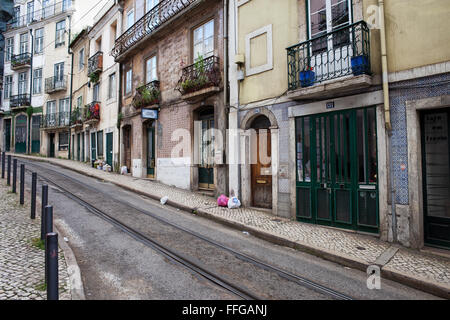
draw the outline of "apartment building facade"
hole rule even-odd
[[[121,112],[120,116],[121,166],[127,166],[134,177],[146,177],[185,189],[206,191],[216,195],[227,191],[227,167],[224,162],[225,149],[211,129],[216,129],[225,137],[227,122],[224,89],[224,68],[225,62],[224,49],[224,12],[223,1],[214,0],[202,1],[177,1],[130,0],[120,2],[123,7],[122,34],[116,41],[112,54],[121,66]]]
[[[410,7],[411,1],[379,2],[375,0],[352,1],[308,0],[267,1],[263,0],[237,0],[230,2],[229,20],[230,86],[230,128],[245,130],[255,129],[254,139],[249,135],[230,136],[230,153],[236,164],[230,164],[230,189],[240,194],[244,205],[268,208],[276,215],[308,223],[318,224],[375,234],[385,241],[395,238],[404,245],[419,248],[426,244],[449,248],[450,226],[448,139],[449,53],[446,16],[450,9],[443,1],[431,1],[432,5],[417,1]],[[268,147],[254,162],[245,157],[253,145],[263,143]],[[422,13],[413,21],[409,20],[417,9]]]

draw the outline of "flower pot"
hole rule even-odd
[[[301,87],[306,87],[311,86],[314,84],[315,80],[315,72],[311,70],[306,70],[308,71],[301,71],[300,74],[300,81]]]
[[[351,58],[351,63],[352,71],[355,76],[369,73],[369,60],[367,55],[359,55],[361,56],[356,56]]]

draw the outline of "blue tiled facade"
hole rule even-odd
[[[408,152],[407,137],[406,110],[406,101],[422,99],[450,94],[450,73],[445,74],[396,83],[392,85],[390,91],[391,113],[391,121],[393,130],[392,141],[394,174],[396,194],[396,203],[405,205],[409,204],[408,175]]]

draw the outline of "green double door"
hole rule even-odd
[[[112,132],[106,134],[106,160],[107,164],[113,167],[113,134]]]
[[[378,232],[378,197],[376,131],[375,108],[363,108],[296,118],[297,204],[297,219],[301,221],[369,232]]]
[[[20,115],[16,117],[15,124],[15,152],[18,153],[26,153],[27,143],[27,116],[24,115]]]

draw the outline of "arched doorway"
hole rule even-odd
[[[258,115],[252,122],[250,126],[251,129],[255,130],[255,137],[251,142],[252,144],[251,149],[251,174],[252,206],[270,209],[272,208],[272,159],[270,121],[265,115]]]

